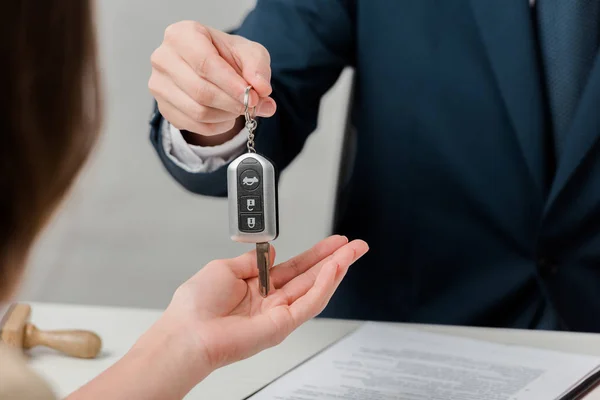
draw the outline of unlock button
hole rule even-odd
[[[245,213],[246,212],[262,212],[262,202],[260,196],[242,196],[240,202],[240,211]]]
[[[239,216],[239,227],[240,231],[245,232],[260,232],[264,230],[263,221],[263,214],[257,214],[241,213]]]

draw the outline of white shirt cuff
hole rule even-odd
[[[163,148],[168,157],[178,166],[188,172],[193,173],[209,173],[214,171],[225,165],[233,159],[243,153],[247,142],[247,132],[245,128],[240,131],[237,135],[230,140],[220,145],[207,147],[191,145],[185,141],[179,129],[176,128],[167,121],[163,119],[161,130]]]

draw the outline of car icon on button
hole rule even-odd
[[[260,185],[261,177],[257,171],[253,169],[247,169],[240,173],[239,180],[239,185],[241,189],[248,191],[253,191],[257,189]]]
[[[244,177],[243,182],[242,180],[243,185],[249,186],[253,186],[254,184],[259,182],[258,178],[255,176],[253,177]]]

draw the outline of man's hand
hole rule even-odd
[[[244,122],[239,118],[244,112],[243,100],[245,89],[250,84],[253,88],[250,98],[250,107],[257,106],[257,116],[270,117],[276,112],[276,102],[269,97],[272,91],[270,83],[271,73],[269,52],[261,45],[239,36],[227,34],[192,21],[184,21],[171,25],[166,29],[163,44],[151,54],[152,74],[149,80],[149,89],[156,99],[161,113],[175,127],[198,134],[198,144],[211,145],[219,144],[228,140],[241,130]]]

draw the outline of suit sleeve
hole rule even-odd
[[[274,117],[259,120],[256,136],[256,150],[273,161],[280,170],[284,169],[301,151],[307,138],[316,128],[321,98],[337,80],[344,67],[354,64],[355,35],[354,28],[355,0],[258,0],[256,7],[234,33],[266,46],[271,56],[273,97],[279,107]],[[174,179],[189,191],[199,194],[213,196],[226,196],[226,165],[210,173],[190,173],[177,166],[164,152],[160,127],[162,119],[156,105],[151,122],[151,140],[164,166]]]

